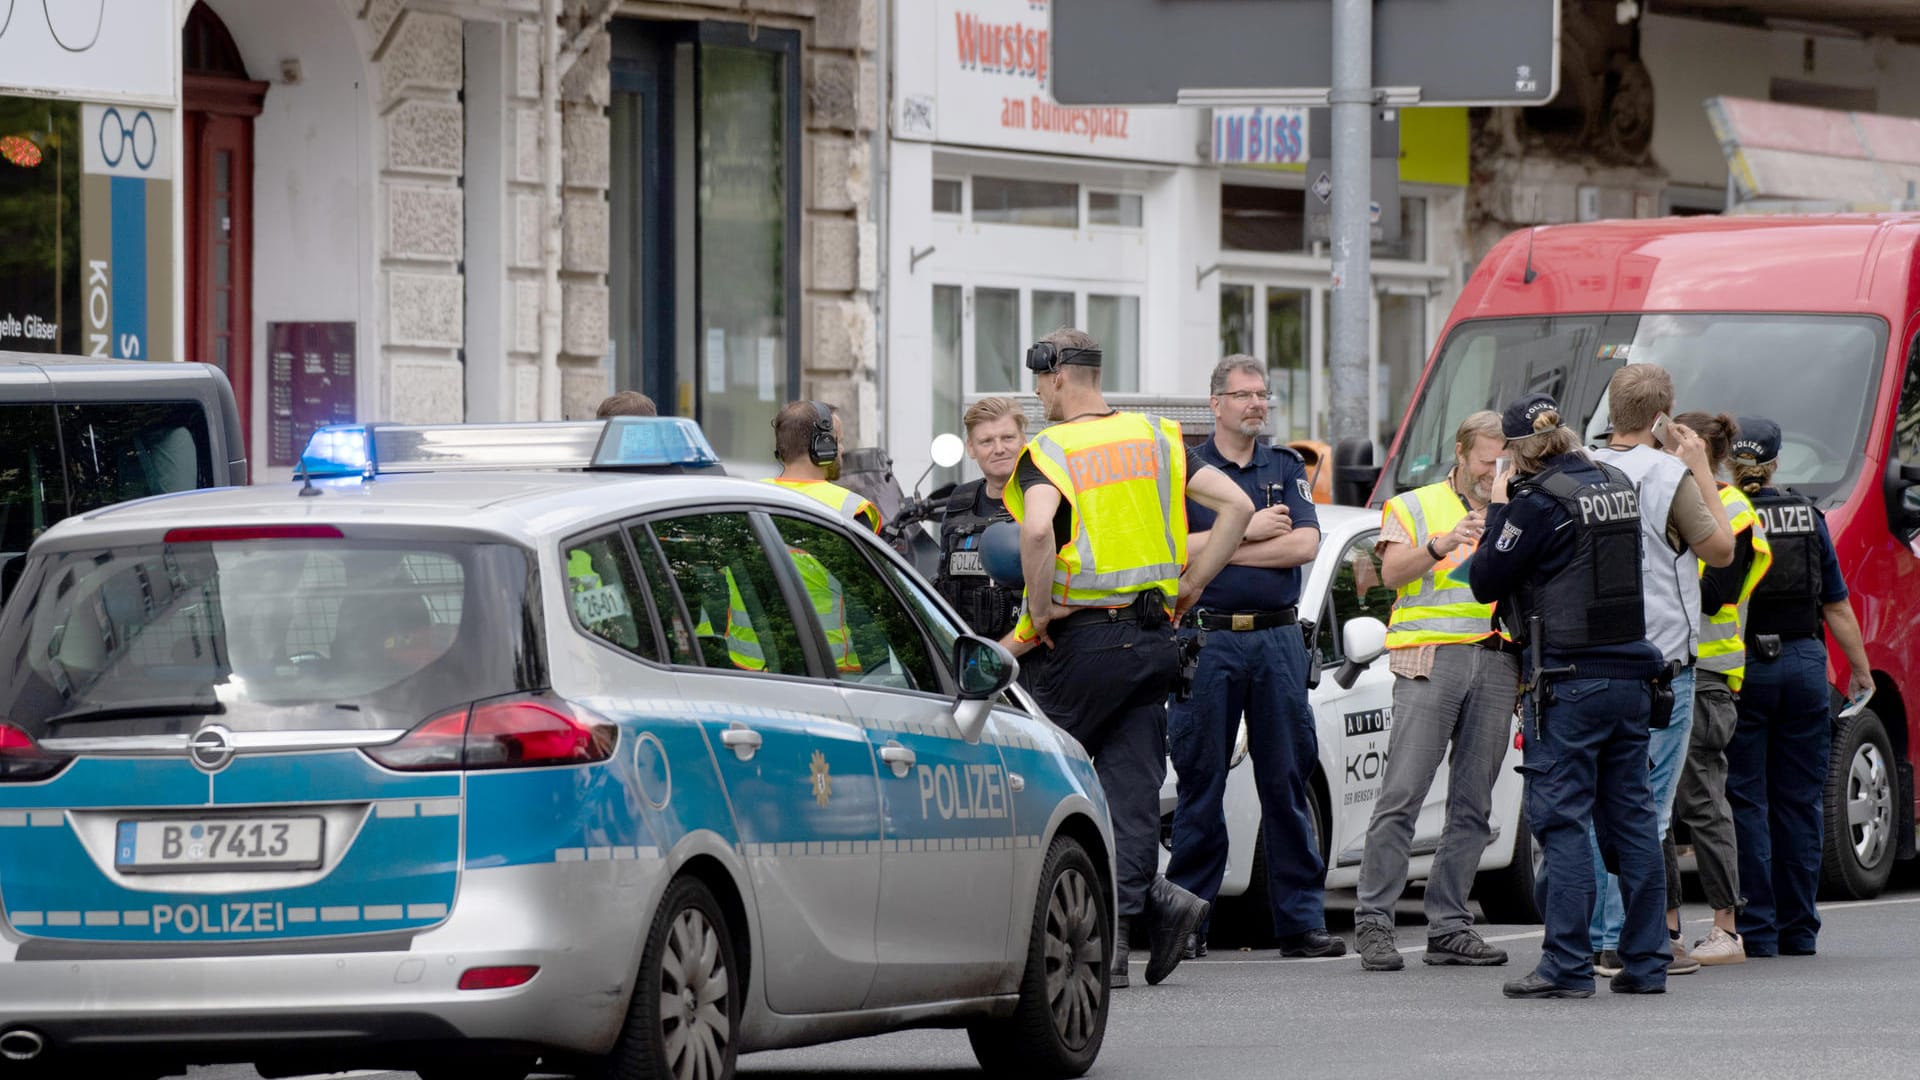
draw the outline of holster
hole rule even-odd
[[[1750,650],[1755,657],[1761,661],[1770,662],[1777,660],[1782,655],[1782,640],[1779,635],[1771,634],[1753,635],[1749,643]]]
[[[1664,729],[1670,726],[1676,701],[1673,683],[1682,666],[1679,661],[1671,661],[1659,676],[1652,680],[1652,703],[1648,724],[1650,729]]]

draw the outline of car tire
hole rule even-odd
[[[1881,719],[1870,709],[1844,720],[1836,719],[1824,803],[1825,840],[1822,867],[1821,895],[1830,899],[1870,899],[1881,894],[1892,872],[1898,843],[1900,786],[1891,744]]]
[[[1008,1018],[969,1025],[968,1035],[978,1062],[989,1075],[1058,1078],[1080,1077],[1092,1066],[1101,1048],[1110,1005],[1109,973],[1114,954],[1112,895],[1085,849],[1072,837],[1055,838],[1042,869],[1016,1011]]]
[[[702,880],[682,876],[669,884],[656,910],[623,1026],[611,1052],[584,1075],[600,1080],[689,1080],[696,1075],[718,1078],[733,1077],[737,1051],[737,1033],[743,990],[730,931],[717,901]]]
[[[1523,823],[1517,823],[1511,862],[1505,868],[1483,872],[1476,877],[1471,897],[1479,901],[1485,922],[1496,924],[1540,924],[1542,920],[1537,900],[1538,862],[1535,843],[1530,831]]]

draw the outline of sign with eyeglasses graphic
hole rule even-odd
[[[140,100],[162,104],[174,101],[180,34],[174,3],[163,0],[0,0],[0,92],[24,90],[39,94],[98,100]]]
[[[81,137],[84,173],[148,179],[171,179],[173,174],[172,130],[174,114],[169,110],[127,105],[105,105],[89,104],[82,107]]]

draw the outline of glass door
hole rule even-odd
[[[1221,285],[1220,337],[1222,354],[1243,353],[1255,356],[1265,364],[1274,398],[1271,421],[1275,442],[1324,438],[1329,410],[1324,342],[1325,288],[1304,279],[1274,283],[1227,281]]]

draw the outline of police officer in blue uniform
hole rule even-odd
[[[1296,616],[1304,565],[1315,557],[1320,531],[1303,462],[1295,451],[1260,442],[1269,407],[1265,366],[1251,356],[1236,354],[1224,358],[1211,373],[1210,396],[1216,431],[1193,455],[1227,475],[1252,499],[1256,513],[1225,569],[1207,586],[1181,632],[1187,638],[1205,634],[1188,699],[1174,703],[1168,719],[1169,748],[1179,779],[1168,878],[1210,902],[1218,895],[1229,849],[1221,802],[1241,716],[1247,723],[1249,754],[1261,803],[1266,872],[1274,926],[1285,956],[1338,956],[1346,945],[1326,931],[1324,915],[1325,864],[1312,831],[1309,778],[1318,759],[1314,719],[1307,696],[1309,658]],[[1189,499],[1190,554],[1205,548],[1215,515]],[[1204,928],[1191,947],[1195,955],[1205,954]]]
[[[1738,723],[1727,749],[1727,793],[1733,810],[1741,885],[1748,898],[1736,921],[1748,957],[1815,954],[1820,920],[1815,904],[1823,854],[1823,811],[1832,736],[1824,629],[1830,631],[1848,660],[1848,697],[1872,690],[1871,669],[1825,520],[1809,498],[1773,484],[1782,435],[1777,424],[1765,418],[1740,417],[1732,454],[1733,479],[1750,497],[1772,548],[1772,565],[1754,593],[1746,626],[1747,663],[1745,681],[1737,701]]]
[[[1524,733],[1527,820],[1544,853],[1544,946],[1537,969],[1504,985],[1505,996],[1521,998],[1591,997],[1595,981],[1587,931],[1596,895],[1588,821],[1596,831],[1602,856],[1621,882],[1626,917],[1619,948],[1624,967],[1610,982],[1614,993],[1662,993],[1670,957],[1665,930],[1664,866],[1649,780],[1649,728],[1665,723],[1654,681],[1663,671],[1662,654],[1646,638],[1642,591],[1640,511],[1636,487],[1625,474],[1584,454],[1550,396],[1532,393],[1509,404],[1501,419],[1512,470],[1496,481],[1480,548],[1466,566],[1473,593],[1481,603],[1498,602],[1515,638],[1526,645],[1527,706]]]

